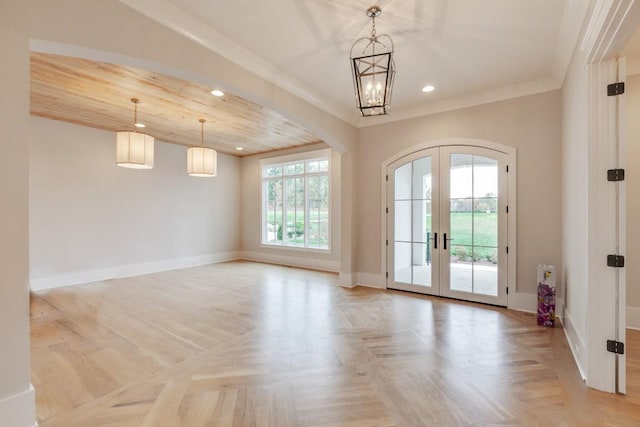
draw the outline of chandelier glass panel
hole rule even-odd
[[[357,108],[361,111],[362,116],[387,115],[389,111],[393,85],[396,70],[393,56],[394,48],[392,39],[386,34],[376,35],[375,20],[381,13],[380,7],[374,5],[365,12],[372,20],[372,30],[370,36],[357,39],[352,46],[350,56]]]

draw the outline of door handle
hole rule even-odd
[[[446,250],[447,250],[447,242],[450,241],[455,240],[453,239],[447,239],[447,233],[444,233],[443,238],[443,249]]]
[[[437,249],[438,235],[437,231],[435,234],[434,232],[434,249]]]

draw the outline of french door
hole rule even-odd
[[[465,146],[445,146],[423,150],[398,160],[388,167],[388,225],[387,261],[389,276],[387,286],[390,288],[505,306],[507,305],[507,188],[506,169],[507,155],[501,152],[484,148]]]

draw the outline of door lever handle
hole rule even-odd
[[[437,249],[438,235],[437,231],[435,234],[434,232],[434,249]]]
[[[443,238],[443,246],[444,250],[447,250],[447,242],[450,241],[455,240],[451,238],[449,240],[447,237],[447,233],[444,233]]]

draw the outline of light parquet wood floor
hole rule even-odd
[[[536,327],[534,316],[502,309],[392,291],[361,288],[347,289],[337,286],[337,275],[248,262],[233,262],[33,293],[31,302],[32,380],[37,392],[37,416],[41,426],[359,426],[403,426],[512,425],[533,426],[640,425],[640,396],[615,396],[587,389],[580,379],[561,329]]]

